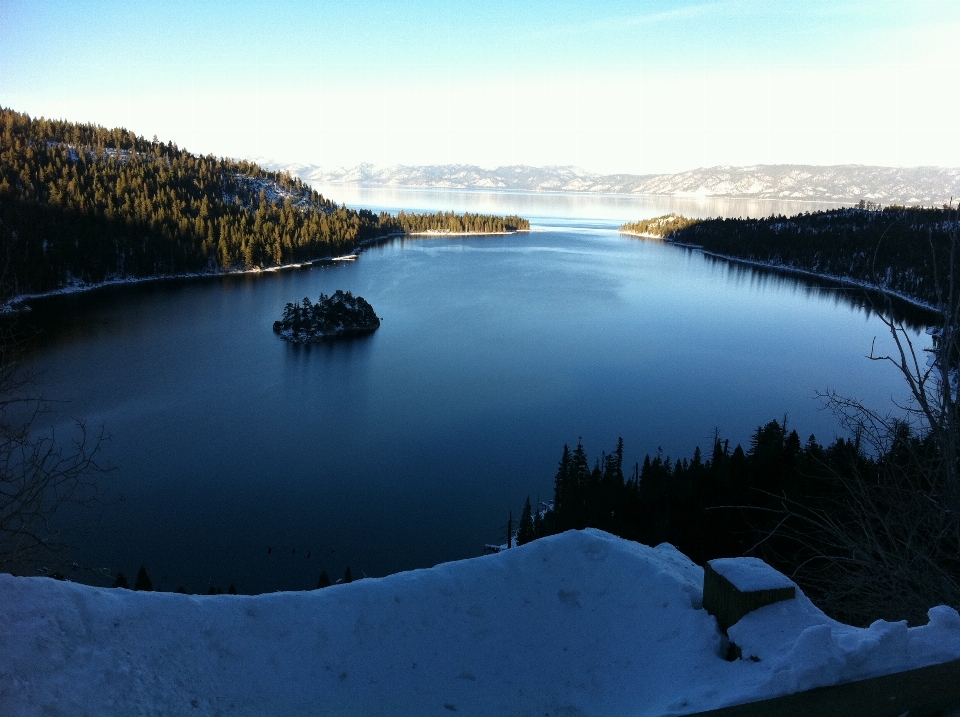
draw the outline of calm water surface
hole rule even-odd
[[[828,442],[839,430],[814,396],[829,387],[879,407],[906,394],[893,372],[863,358],[883,326],[836,291],[708,260],[695,252],[621,236],[614,230],[623,219],[651,216],[671,207],[613,199],[583,208],[581,196],[569,200],[512,195],[401,194],[386,192],[361,198],[365,206],[462,209],[525,213],[538,218],[531,233],[509,236],[399,240],[370,249],[354,264],[264,274],[119,287],[34,302],[33,320],[45,331],[29,358],[43,395],[58,399],[51,422],[65,436],[71,416],[105,428],[112,435],[103,456],[119,468],[105,481],[110,492],[124,499],[83,514],[84,530],[73,535],[78,563],[133,575],[142,562],[159,588],[200,591],[234,582],[241,592],[313,588],[321,568],[338,578],[345,568],[372,576],[478,555],[483,544],[503,538],[508,509],[517,515],[525,497],[548,499],[562,446],[581,439],[592,458],[624,437],[630,464],[659,449],[673,457],[690,456],[696,444],[709,448],[715,428],[735,442],[746,442],[756,426],[787,414],[791,426]],[[298,347],[280,341],[270,330],[286,302],[347,289],[370,300],[384,322],[376,335],[346,343]],[[728,202],[727,214],[745,213]]]

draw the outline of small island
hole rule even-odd
[[[314,343],[332,339],[355,337],[372,333],[380,326],[380,320],[369,303],[360,296],[355,296],[349,291],[337,290],[331,297],[321,293],[316,305],[305,297],[300,304],[287,303],[281,320],[274,322],[273,329],[282,339],[299,344]]]

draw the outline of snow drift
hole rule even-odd
[[[682,714],[960,657],[960,616],[950,608],[934,608],[928,626],[908,629],[905,623],[879,623],[862,630],[832,622],[803,596],[752,612],[729,630],[746,658],[727,663],[716,621],[701,608],[703,571],[668,544],[651,548],[591,530],[564,533],[494,555],[314,591],[253,596],[192,596],[95,588],[43,578],[0,577],[0,714],[16,717],[31,715],[540,715],[651,715]]]

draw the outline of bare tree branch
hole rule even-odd
[[[12,327],[7,326],[0,334],[0,571],[25,572],[54,564],[65,544],[54,519],[60,509],[67,504],[87,504],[98,500],[101,494],[98,478],[108,469],[98,461],[107,434],[102,430],[91,433],[83,422],[77,422],[71,440],[63,441],[54,431],[42,432],[38,429],[38,419],[49,410],[49,403],[31,393],[31,381],[19,364],[21,346]]]

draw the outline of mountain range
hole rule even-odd
[[[323,167],[319,165],[287,164],[258,159],[262,166],[284,170],[315,185],[347,185],[373,187],[417,187],[506,190],[536,192],[564,192],[691,197],[702,196],[848,202],[868,201],[885,204],[889,203],[940,205],[960,195],[960,168],[922,167],[905,168],[857,165],[785,165],[719,166],[696,169],[674,174],[598,174],[573,166],[540,166],[512,165],[488,169],[473,165],[383,166],[365,163],[350,167]]]

